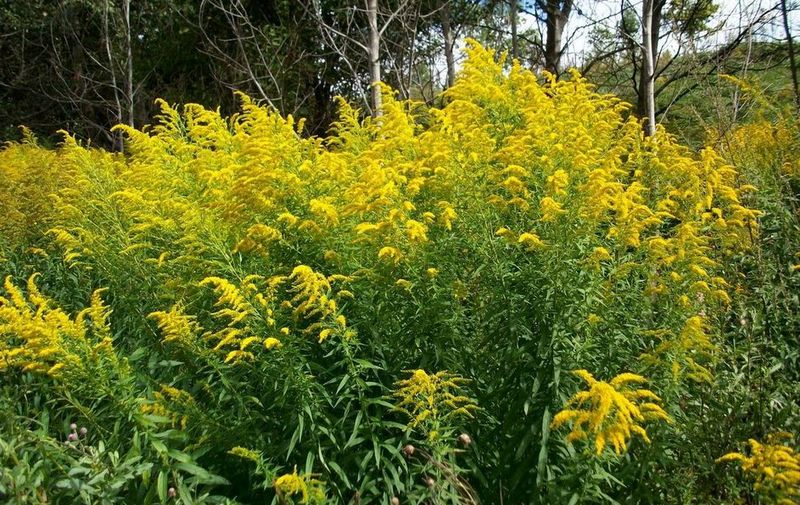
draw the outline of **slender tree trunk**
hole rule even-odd
[[[454,47],[455,39],[451,23],[450,0],[442,0],[440,3],[440,11],[444,43],[444,51],[447,69],[447,88],[452,87],[455,81],[455,72]]]
[[[130,14],[131,0],[124,0],[124,11],[126,34],[127,70],[126,80],[128,104],[128,124],[132,127],[134,127],[134,101],[133,78],[132,35],[131,31]]]
[[[122,103],[120,99],[120,89],[118,84],[116,68],[116,62],[113,56],[111,41],[111,33],[109,27],[109,0],[105,1],[103,15],[103,35],[108,63],[108,67],[111,75],[113,92],[116,111],[115,124],[122,124],[124,113]],[[118,131],[114,136],[112,142],[113,149],[121,151],[123,147],[123,133]]]
[[[752,27],[748,27],[748,40],[746,56],[742,68],[742,74],[743,78],[746,78],[750,65],[752,54],[753,44]],[[738,115],[740,111],[740,96],[739,87],[735,86],[733,93],[733,116],[731,120],[731,125],[737,124],[738,119]],[[722,125],[720,120],[720,133],[722,133]]]
[[[655,61],[657,34],[654,34],[654,12],[657,7],[655,4],[660,0],[644,0],[642,17],[643,21],[643,42],[642,46],[643,58],[642,74],[640,80],[640,90],[639,97],[641,110],[646,119],[644,130],[646,136],[654,135],[656,129],[655,112],[655,91],[654,87]],[[643,102],[644,107],[641,106]]]
[[[371,86],[372,110],[373,117],[379,117],[382,113],[382,101],[381,92],[379,84],[381,80],[380,55],[380,34],[378,30],[377,17],[377,0],[367,0],[367,14],[370,34],[368,50]]]
[[[561,70],[560,63],[563,50],[563,33],[572,8],[573,0],[549,0],[543,5],[545,12],[546,33],[545,48],[545,69],[558,77]]]
[[[786,37],[790,62],[790,66],[795,100],[795,106],[800,110],[800,90],[798,86],[798,82],[797,67],[794,50],[793,40],[788,18],[788,12],[786,0],[781,0],[781,8],[783,21]]]
[[[512,51],[512,59],[519,59],[519,48],[517,31],[518,11],[518,0],[510,0],[509,4],[510,8],[509,17],[511,33]]]

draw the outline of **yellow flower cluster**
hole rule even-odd
[[[590,438],[594,439],[595,454],[600,455],[607,445],[611,445],[618,455],[627,451],[629,442],[633,435],[639,435],[646,443],[650,442],[647,432],[642,426],[643,422],[657,420],[669,421],[669,416],[656,402],[660,401],[659,397],[647,389],[636,389],[631,386],[647,382],[644,377],[630,373],[620,374],[608,382],[598,381],[587,370],[577,370],[573,373],[584,380],[589,387],[588,391],[580,391],[570,398],[564,409],[554,416],[550,428],[556,429],[571,422],[571,430],[567,437],[568,442]]]
[[[173,426],[178,426],[182,429],[186,428],[191,413],[196,412],[196,403],[194,397],[187,392],[177,388],[166,385],[161,385],[160,391],[153,392],[153,400],[142,403],[140,409],[141,413],[156,416],[165,420]]]
[[[193,103],[178,109],[160,100],[155,125],[143,131],[120,125],[126,140],[125,156],[84,147],[69,135],[57,151],[40,149],[31,138],[0,151],[0,201],[11,217],[9,230],[29,221],[50,230],[48,246],[58,245],[67,263],[123,285],[145,279],[161,301],[180,302],[150,315],[167,342],[188,347],[206,345],[230,364],[255,359],[257,346],[276,351],[293,331],[313,335],[316,341],[355,336],[355,325],[346,319],[343,299],[354,295],[334,284],[354,277],[411,296],[422,283],[447,284],[454,299],[467,300],[471,287],[464,279],[452,279],[447,265],[456,254],[491,254],[522,266],[528,261],[551,265],[570,259],[590,272],[596,303],[578,316],[590,332],[615,318],[606,310],[627,295],[667,316],[633,321],[631,328],[646,329],[644,346],[635,350],[648,365],[694,380],[709,380],[713,347],[707,314],[730,303],[730,287],[722,275],[724,257],[748,246],[755,235],[757,213],[742,202],[751,187],[711,148],[693,154],[664,132],[645,138],[627,103],[599,93],[576,72],[566,80],[541,82],[535,74],[515,64],[507,72],[504,59],[470,40],[461,78],[447,91],[441,110],[400,101],[385,87],[382,121],[361,120],[360,112],[343,101],[330,138],[303,136],[302,124],[240,94],[241,112],[228,118]],[[184,313],[197,297],[197,285],[214,290],[216,306],[210,321]],[[41,191],[25,175],[45,171],[53,176]],[[12,245],[23,241],[10,233]]]
[[[202,329],[196,322],[194,316],[186,315],[182,304],[176,304],[168,311],[158,311],[151,313],[148,317],[155,320],[159,329],[162,333],[164,342],[176,342],[186,346],[190,346]]]
[[[302,332],[315,335],[320,343],[336,334],[347,340],[355,336],[355,330],[348,327],[346,318],[341,312],[336,299],[352,297],[352,293],[344,289],[334,290],[332,284],[350,281],[349,277],[336,274],[327,277],[304,265],[299,265],[287,276],[274,276],[267,279],[257,275],[248,275],[237,285],[223,278],[214,276],[207,277],[199,283],[199,287],[211,287],[216,295],[215,310],[211,315],[221,324],[218,330],[204,330],[196,321],[196,317],[185,314],[182,302],[174,305],[169,311],[155,311],[148,316],[155,320],[165,342],[177,343],[194,352],[204,352],[200,346],[202,342],[216,342],[212,350],[225,353],[224,363],[237,363],[244,359],[251,360],[255,358],[256,344],[269,351],[283,346],[281,339],[292,332],[289,326],[278,327],[280,317],[288,321],[291,315],[297,324],[303,324]],[[280,287],[287,283],[287,298],[280,301]]]
[[[677,337],[659,332],[653,333],[661,342],[652,352],[644,353],[641,357],[645,364],[658,364],[663,360],[669,360],[671,364],[671,371],[675,382],[684,376],[698,382],[710,382],[712,378],[711,371],[701,363],[712,359],[715,348],[705,330],[706,324],[701,316],[692,316],[686,320]]]
[[[348,276],[334,275],[327,277],[317,272],[305,265],[295,267],[289,277],[293,282],[291,291],[295,295],[288,303],[293,309],[294,317],[302,317],[306,319],[314,318],[318,320],[304,330],[309,333],[319,331],[317,340],[321,343],[335,333],[349,339],[353,335],[353,331],[347,329],[346,317],[339,312],[331,284],[335,282],[345,282],[350,280]],[[349,296],[349,292],[341,289],[336,295],[341,296]]]
[[[736,452],[731,452],[719,458],[716,462],[738,461],[744,472],[752,475],[755,479],[755,490],[772,502],[778,505],[792,505],[800,502],[800,454],[780,441],[793,438],[789,433],[778,433],[768,437],[767,442],[763,443],[753,439],[749,439],[750,456]]]
[[[430,374],[420,368],[412,372],[410,377],[397,383],[394,395],[398,400],[396,407],[410,417],[409,428],[421,427],[431,442],[438,439],[443,423],[456,416],[464,416],[471,417],[477,406],[471,398],[460,393],[461,387],[465,379],[445,371]]]
[[[239,446],[235,446],[227,452],[243,459],[246,459],[256,463],[260,462],[262,458],[261,454],[257,452],[247,448]]]
[[[276,478],[273,484],[276,493],[281,501],[285,502],[287,497],[293,497],[299,495],[299,503],[303,505],[310,504],[321,504],[325,502],[325,493],[324,484],[320,481],[308,475],[298,475],[296,466],[291,474],[285,474]]]
[[[11,367],[59,378],[89,373],[106,365],[112,370],[120,370],[126,366],[118,360],[113,348],[108,320],[109,311],[100,297],[102,290],[95,291],[91,298],[91,305],[72,318],[41,293],[36,284],[37,274],[33,274],[27,281],[27,297],[12,281],[10,276],[5,279],[4,286],[6,297],[0,297],[0,371]]]
[[[203,334],[204,340],[217,341],[213,351],[222,351],[226,353],[224,363],[236,363],[243,359],[253,359],[254,355],[251,346],[259,344],[270,350],[280,346],[280,340],[273,336],[264,337],[258,333],[264,331],[277,333],[276,308],[276,293],[281,284],[285,282],[285,277],[277,276],[267,279],[257,275],[247,275],[238,286],[225,279],[218,277],[208,277],[199,283],[200,286],[212,286],[217,298],[215,305],[219,310],[211,314],[223,323],[222,328],[216,331],[210,331]],[[165,340],[169,339],[169,334],[165,332]],[[286,334],[288,329],[279,330]],[[155,312],[152,317],[159,318]]]
[[[12,247],[26,246],[36,242],[41,234],[54,224],[54,214],[49,195],[68,185],[72,179],[73,171],[67,168],[55,171],[51,169],[57,155],[54,151],[39,148],[36,144],[36,139],[28,129],[23,129],[23,140],[12,148],[0,151],[3,168],[0,172],[0,214],[3,218],[0,222],[0,244],[5,242]]]

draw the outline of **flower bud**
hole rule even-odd
[[[458,438],[458,442],[464,446],[469,446],[472,442],[471,438],[468,434],[464,433],[461,433]]]
[[[398,497],[397,496],[393,496],[391,499],[391,505],[400,505],[400,501]]]
[[[402,451],[406,457],[410,457],[414,455],[415,451],[416,450],[414,446],[410,444],[408,444],[403,447]]]
[[[168,490],[168,497],[170,498],[174,498],[176,495],[176,491],[174,487],[170,487]]]
[[[70,427],[70,429],[74,431],[75,430],[77,429],[77,424],[75,423],[71,423],[69,427]]]
[[[86,427],[81,427],[79,431],[80,436],[86,436],[86,435],[88,431]]]
[[[433,477],[429,476],[425,477],[425,485],[429,487],[429,488],[433,487],[436,483],[436,481]]]
[[[75,433],[70,433],[68,436],[68,441],[77,441],[78,439],[78,435]]]

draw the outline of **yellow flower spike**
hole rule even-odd
[[[2,298],[2,302],[24,312],[29,313],[30,309],[24,295],[20,289],[12,283],[12,275],[8,275],[5,279],[4,284],[4,288],[10,299],[10,303],[6,300]],[[35,273],[29,278],[28,282],[34,286],[36,277],[40,274]]]
[[[595,247],[590,257],[591,262],[599,263],[603,261],[609,261],[613,259],[609,251],[604,247]]]
[[[268,350],[281,347],[282,345],[281,341],[278,339],[274,337],[269,337],[264,340],[264,347]]]
[[[89,307],[72,317],[57,307],[38,290],[35,273],[28,281],[28,297],[12,282],[11,278],[6,278],[4,285],[8,298],[0,297],[0,369],[12,368],[49,375],[56,378],[72,376],[79,380],[87,374],[97,375],[96,365],[104,369],[103,377],[126,375],[129,371],[125,363],[118,359],[113,347],[108,319],[110,311],[104,304],[101,297],[102,289],[94,291]],[[14,339],[4,339],[2,335],[11,335]]]
[[[252,344],[256,342],[261,340],[260,337],[251,336],[244,339],[239,343],[239,349],[243,351]]]
[[[439,222],[449,231],[451,231],[453,227],[453,222],[457,219],[458,215],[449,202],[445,201],[438,202],[438,207],[441,209],[439,217]]]
[[[176,304],[168,311],[162,311],[154,312],[148,315],[148,319],[154,319],[158,327],[162,334],[164,342],[175,342],[188,345],[196,339],[196,336],[202,333],[202,328],[195,321],[195,317],[184,314],[184,309],[182,304]]]
[[[258,463],[261,461],[261,454],[257,452],[240,446],[236,446],[229,450],[228,453],[229,454]]]
[[[461,384],[465,382],[463,378],[445,371],[430,374],[421,369],[412,372],[409,378],[397,382],[394,396],[398,398],[397,409],[407,414],[410,418],[409,427],[413,428],[422,427],[423,431],[428,433],[443,421],[456,416],[465,416],[470,417],[477,406],[473,400],[461,394]]]
[[[546,245],[535,233],[523,233],[517,238],[517,243],[526,247],[530,251],[542,248]]]
[[[551,197],[543,197],[540,201],[541,220],[547,222],[553,221],[561,215],[565,213],[565,211],[562,206]]]
[[[49,300],[41,294],[36,284],[36,279],[41,275],[37,272],[32,274],[27,281],[26,285],[28,297],[28,299],[33,306],[37,309],[37,312],[47,310]],[[9,284],[13,288],[9,280],[11,276],[7,277],[6,290],[8,291]],[[13,299],[15,293],[9,292]],[[19,293],[15,294],[19,296]]]
[[[324,484],[320,481],[313,478],[309,475],[298,475],[296,465],[292,473],[279,476],[273,483],[273,487],[282,502],[288,497],[299,495],[299,503],[303,505],[314,504],[321,504],[325,502],[325,497]]]
[[[333,330],[329,328],[326,328],[319,333],[318,338],[318,342],[321,343],[325,341],[332,333],[333,335]]]
[[[163,251],[158,257],[156,263],[158,268],[159,268],[163,267],[166,262],[166,261],[170,254],[168,251]]]
[[[574,374],[582,379],[590,389],[586,391],[579,391],[568,400],[564,409],[556,414],[551,423],[551,429],[557,429],[566,424],[571,423],[571,429],[566,438],[569,442],[593,437],[595,453],[599,456],[610,443],[617,455],[627,452],[629,439],[634,435],[640,436],[648,444],[650,440],[641,424],[646,421],[655,420],[669,421],[669,416],[654,402],[659,400],[655,394],[645,389],[634,389],[632,386],[646,382],[645,378],[637,374],[627,373],[620,374],[608,382],[598,381],[587,370],[575,370]]]
[[[507,240],[512,241],[516,241],[516,237],[514,233],[509,229],[505,227],[500,227],[495,233],[496,236],[501,237]]]
[[[565,194],[565,189],[569,182],[569,177],[566,171],[562,169],[558,169],[551,175],[547,177],[547,187],[550,192],[557,195]]]
[[[405,226],[406,234],[410,242],[423,243],[428,241],[427,232],[427,226],[420,222],[410,219],[405,222]]]
[[[785,503],[792,504],[800,501],[800,453],[785,443],[793,439],[792,435],[784,432],[778,432],[768,436],[766,442],[762,443],[754,439],[748,441],[750,456],[736,452],[728,453],[717,459],[716,463],[731,462],[738,462],[745,473],[755,480],[754,489],[766,499],[771,499],[778,503]]]
[[[289,227],[296,226],[299,221],[298,217],[289,212],[284,212],[278,216],[277,221],[284,224]]]
[[[411,291],[412,287],[413,287],[413,283],[405,279],[400,278],[396,280],[395,284],[400,288],[407,291]]]
[[[628,384],[637,384],[647,382],[647,379],[639,375],[631,373],[623,373],[615,377],[610,381],[610,385],[616,389],[617,389],[621,386]],[[651,393],[645,389],[646,393]]]
[[[526,198],[529,193],[526,184],[516,177],[514,176],[510,176],[504,181],[503,181],[502,185],[510,194],[515,196],[520,195]]]
[[[233,350],[235,351],[230,351],[227,355],[224,360],[225,363],[232,363],[236,364],[243,359],[252,359],[253,355],[252,353],[239,350]]]
[[[252,306],[241,292],[239,288],[227,280],[219,277],[210,276],[202,280],[198,285],[202,287],[207,286],[211,286],[218,298],[214,306],[222,308],[213,314],[217,317],[225,317],[230,318],[232,324],[237,323],[249,317],[254,314],[254,310]]]
[[[337,210],[330,202],[319,199],[313,199],[309,201],[309,211],[329,225],[335,225],[339,223],[339,215]]]
[[[397,249],[393,247],[386,246],[380,249],[378,253],[378,258],[382,260],[389,261],[395,264],[399,263],[402,260],[403,256],[402,252]]]

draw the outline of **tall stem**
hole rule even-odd
[[[131,0],[124,0],[124,10],[126,34],[127,68],[127,76],[126,83],[127,87],[128,109],[128,122],[129,126],[134,127],[134,102],[133,79],[133,63],[132,50],[131,29],[130,14]]]
[[[788,12],[786,0],[781,0],[781,8],[784,28],[787,41],[793,87],[794,93],[795,105],[800,111],[800,90],[798,86],[798,81],[797,68],[794,50],[793,39],[788,18]]]
[[[518,9],[518,0],[510,0],[510,22],[512,49],[512,59],[519,59],[519,52],[517,31]]]
[[[444,50],[447,69],[447,88],[452,87],[455,81],[455,64],[453,51],[455,42],[451,23],[450,0],[442,0],[440,3],[440,11],[444,43]]]
[[[643,5],[643,50],[644,70],[642,91],[644,96],[646,121],[645,128],[645,135],[650,136],[654,134],[656,130],[655,111],[654,80],[654,69],[653,32],[653,5],[655,0],[644,0]]]
[[[367,0],[367,12],[370,35],[368,49],[370,71],[372,104],[373,108],[373,116],[378,117],[382,115],[382,103],[381,90],[379,84],[381,80],[380,57],[380,34],[378,30],[377,19],[377,0]]]

